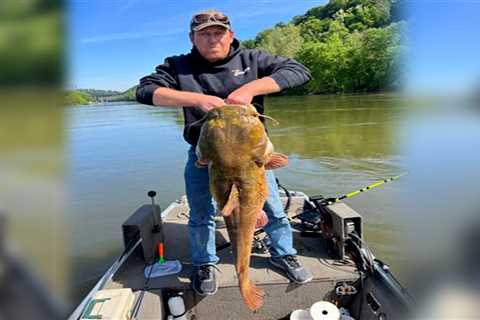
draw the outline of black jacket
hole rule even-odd
[[[178,90],[196,92],[219,97],[223,99],[227,98],[229,94],[246,83],[267,76],[272,77],[281,89],[296,87],[305,83],[311,78],[308,69],[292,59],[271,55],[263,51],[239,48],[239,42],[235,39],[232,44],[229,54],[226,59],[212,63],[204,59],[194,46],[189,54],[166,58],[164,64],[156,66],[156,72],[141,79],[136,91],[137,102],[152,105],[153,92],[160,87],[165,87]],[[204,117],[205,112],[198,107],[183,107],[185,125],[184,130],[184,137],[187,142],[195,146],[199,137],[201,123],[191,124]],[[263,96],[255,96],[252,102],[260,113],[263,114]]]

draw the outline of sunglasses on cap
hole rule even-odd
[[[209,22],[219,22],[225,24],[229,24],[229,18],[226,16],[220,13],[201,13],[194,15],[192,18],[192,24],[198,25],[203,24]]]

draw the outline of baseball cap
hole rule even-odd
[[[190,29],[193,33],[193,31],[198,31],[207,27],[214,26],[220,26],[225,28],[230,31],[231,27],[229,17],[219,11],[215,10],[208,10],[197,13],[193,15],[190,24]]]

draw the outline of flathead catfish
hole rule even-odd
[[[239,280],[240,291],[246,305],[252,310],[258,310],[263,305],[263,291],[255,286],[249,279],[249,269],[251,249],[257,218],[263,214],[262,208],[268,196],[268,188],[264,170],[277,168],[286,165],[287,161],[286,156],[273,152],[273,147],[259,118],[261,116],[252,105],[227,105],[209,111],[206,116],[206,120],[202,127],[197,147],[198,165],[208,165],[209,175],[210,191],[224,217],[234,252],[236,263],[236,270]]]

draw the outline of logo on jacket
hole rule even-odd
[[[238,76],[242,75],[249,71],[250,69],[250,67],[248,67],[242,71],[239,69],[234,69],[231,71],[235,77]]]

